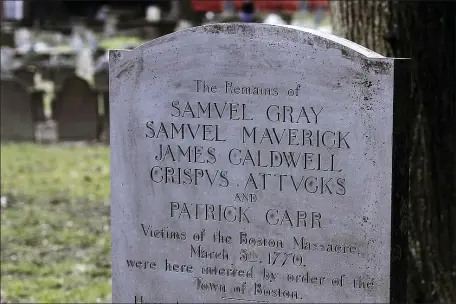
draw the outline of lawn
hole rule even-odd
[[[101,41],[100,46],[105,49],[121,49],[126,47],[127,46],[138,46],[145,42],[146,41],[144,41],[137,37],[136,37],[119,36],[114,38],[104,39]]]
[[[8,302],[87,302],[111,302],[111,282],[109,200],[109,148],[105,146],[46,145],[24,144],[1,144],[1,283],[2,297]]]

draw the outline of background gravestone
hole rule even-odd
[[[74,75],[67,77],[64,82],[61,90],[58,94],[56,100],[54,117],[58,125],[59,140],[94,140],[97,138],[98,122],[97,99],[96,94],[90,87],[86,81]]]
[[[9,47],[5,47],[1,46],[0,49],[0,70],[2,74],[6,74],[11,73],[14,67],[14,58],[15,52],[13,48]]]
[[[404,300],[406,276],[406,229],[401,223],[407,200],[407,94],[409,90],[407,61],[384,57],[347,40],[315,31],[260,24],[214,24],[181,31],[155,40],[130,51],[110,51],[111,160],[112,271],[113,301],[117,303],[189,302],[256,303],[385,303]]]
[[[103,105],[103,109],[101,137],[104,142],[109,143],[109,75],[107,69],[103,69],[96,72],[94,76],[95,88],[101,99]]]
[[[94,79],[96,90],[100,92],[108,92],[109,90],[109,76],[108,71],[107,69],[103,69],[98,71],[94,74]]]
[[[33,117],[35,122],[43,122],[47,119],[46,118],[44,107],[44,97],[46,92],[43,90],[34,88],[30,88],[29,92],[31,96]]]
[[[44,97],[45,91],[35,88],[35,82],[34,78],[37,70],[35,66],[29,65],[25,65],[18,68],[13,71],[14,76],[22,82],[25,86],[30,95],[31,99],[31,104],[33,116],[34,121],[36,122],[45,120],[44,105]]]
[[[30,140],[34,140],[34,126],[31,97],[24,84],[14,77],[3,76],[0,81],[1,85],[1,140],[10,140],[15,141]]]

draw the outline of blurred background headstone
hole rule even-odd
[[[15,46],[18,51],[22,53],[25,53],[29,51],[33,48],[33,42],[32,35],[30,30],[26,28],[18,28],[14,33]]]
[[[92,79],[94,71],[94,67],[92,51],[89,47],[84,47],[77,53],[76,60],[76,74],[82,78],[89,81]]]
[[[13,48],[7,47],[1,47],[0,51],[1,69],[2,74],[6,74],[10,73],[13,68],[14,50]]]
[[[269,14],[265,19],[263,22],[267,24],[276,25],[286,25],[286,23],[279,15],[275,14]]]
[[[172,20],[174,21],[179,19],[180,17],[180,4],[178,0],[171,0],[171,7],[167,15],[164,19],[168,20]]]
[[[18,79],[14,77],[2,77],[0,81],[1,85],[0,94],[1,92],[1,121],[1,139],[14,141],[33,140],[35,135],[34,124],[31,95],[24,84]]]
[[[192,26],[191,22],[190,22],[186,20],[180,20],[177,25],[175,29],[175,31],[178,31],[186,29],[192,27]]]
[[[149,6],[148,8],[147,6],[146,17],[146,21],[151,22],[157,22],[160,20],[161,16],[161,12],[159,7],[155,6]]]
[[[110,11],[108,6],[107,5],[103,5],[99,10],[96,15],[95,19],[101,21],[106,21],[109,15],[109,13]]]

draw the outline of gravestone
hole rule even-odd
[[[102,92],[108,92],[109,90],[109,76],[108,71],[107,69],[103,69],[98,71],[94,74],[94,81],[96,90]]]
[[[61,90],[58,94],[56,100],[54,117],[57,123],[59,139],[65,141],[95,140],[97,138],[98,124],[98,113],[97,98],[96,94],[85,80],[80,78],[75,75],[71,75],[64,82]]]
[[[99,96],[102,101],[103,107],[103,113],[101,125],[101,137],[103,142],[109,143],[109,74],[107,69],[102,69],[97,71],[94,76],[95,88]]]
[[[102,120],[101,135],[101,139],[103,143],[109,144],[110,142],[110,119],[109,98],[109,92],[103,94],[103,111],[104,111]]]
[[[46,120],[46,116],[44,106],[44,99],[46,92],[44,91],[45,90],[33,88],[29,90],[30,96],[31,94],[32,108],[33,118],[35,122],[42,122]]]
[[[14,65],[14,49],[9,47],[2,47],[4,46],[0,47],[0,69],[1,73],[6,74],[11,73],[13,69]]]
[[[13,71],[14,76],[18,78],[25,86],[30,95],[31,99],[31,104],[33,116],[33,120],[36,122],[40,121],[44,121],[46,119],[44,111],[44,100],[45,92],[41,89],[37,89],[35,86],[35,75],[37,70],[36,66],[29,65],[25,65],[18,68]]]
[[[90,48],[84,48],[80,50],[77,56],[76,63],[76,73],[85,79],[92,79],[94,75],[94,65],[92,53],[92,50],[88,49]]]
[[[72,78],[76,77],[76,72],[74,66],[60,65],[51,65],[46,68],[45,74],[45,80],[50,78],[53,83],[54,96],[51,102],[51,119],[56,119],[55,116],[57,103],[57,99],[62,95],[61,93],[63,84],[68,78]]]
[[[1,140],[21,141],[26,140],[34,140],[34,126],[31,97],[25,86],[21,81],[14,77],[2,76],[1,81],[1,133]]]
[[[260,24],[213,24],[189,29],[156,39],[130,51],[118,50],[110,52],[112,268],[113,302],[120,303],[383,303],[404,301],[406,278],[406,231],[401,221],[407,206],[407,156],[408,152],[407,93],[409,88],[407,60],[386,58],[345,39],[311,30],[299,30],[291,27]]]

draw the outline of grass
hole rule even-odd
[[[103,48],[108,49],[121,49],[125,47],[130,45],[133,46],[138,46],[143,43],[144,43],[144,41],[137,37],[123,36],[118,36],[116,37],[104,39],[100,42],[100,46]]]
[[[32,144],[1,144],[1,194],[2,198],[1,219],[1,281],[2,297],[8,302],[53,302],[57,303],[70,302],[111,302],[111,273],[109,211],[109,149],[105,146],[67,146],[59,145],[43,146]]]

